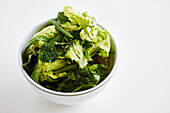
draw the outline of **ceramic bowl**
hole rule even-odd
[[[95,96],[104,89],[105,86],[107,85],[114,74],[115,71],[117,67],[118,55],[118,51],[114,36],[110,34],[111,40],[111,51],[114,51],[115,53],[116,54],[112,54],[109,59],[109,68],[111,68],[111,71],[109,75],[99,84],[97,86],[83,91],[70,93],[60,92],[54,91],[46,88],[38,84],[32,80],[28,74],[27,74],[22,65],[23,64],[22,55],[23,52],[30,39],[32,38],[34,34],[41,30],[41,29],[47,25],[47,22],[50,20],[46,20],[48,21],[45,21],[32,28],[28,34],[26,35],[21,43],[19,50],[19,62],[20,68],[24,76],[32,88],[43,97],[48,100],[55,103],[65,105],[72,105],[79,104],[88,100]],[[104,29],[102,26],[101,27]]]

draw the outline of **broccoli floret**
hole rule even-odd
[[[57,51],[55,47],[52,43],[47,43],[45,42],[41,47],[39,51],[39,56],[38,56],[41,61],[44,62],[54,62],[52,61],[56,60],[57,56],[58,56]]]
[[[50,73],[50,71],[51,71],[60,69],[68,64],[67,63],[65,60],[60,60],[56,58],[60,55],[58,55],[56,47],[53,45],[55,44],[44,42],[40,49],[39,48],[38,55],[39,53],[38,57],[38,61],[31,75],[31,78],[36,82],[39,84],[40,84],[39,81],[42,81],[43,76],[45,78],[47,78],[46,75],[53,75],[48,73]],[[52,77],[54,78],[55,75],[51,76],[49,77]],[[48,74],[43,74],[46,73]]]
[[[65,57],[66,55],[66,57],[72,59],[70,60],[75,60],[79,65],[80,68],[84,68],[88,63],[87,64],[87,60],[84,54],[83,53],[83,49],[78,40],[76,40],[66,53]]]
[[[33,70],[31,69],[33,68],[29,69],[30,67],[34,67],[35,66],[30,66],[32,57],[35,56],[37,57],[37,48],[40,49],[38,48],[42,48],[41,47],[45,41],[48,41],[56,36],[57,32],[55,28],[55,26],[51,25],[52,26],[48,26],[44,28],[33,36],[33,37],[29,42],[25,49],[24,54],[24,62],[23,66],[27,69],[28,72],[28,69],[30,73]]]

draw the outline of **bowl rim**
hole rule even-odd
[[[74,96],[83,95],[94,91],[95,90],[96,90],[105,84],[111,79],[115,72],[117,68],[118,62],[118,48],[117,43],[115,39],[115,36],[113,35],[106,29],[99,24],[97,24],[105,30],[109,32],[110,38],[112,38],[113,41],[115,46],[115,51],[116,51],[114,64],[111,70],[111,71],[107,77],[100,83],[96,86],[92,88],[85,90],[77,92],[59,92],[51,90],[40,85],[33,81],[28,74],[27,74],[22,65],[22,48],[30,33],[31,33],[37,28],[43,24],[47,23],[47,22],[52,19],[48,19],[48,20],[43,21],[36,25],[31,28],[31,29],[25,36],[22,40],[19,47],[18,58],[19,62],[19,66],[21,70],[21,71],[26,79],[34,86],[40,90],[47,93],[54,95],[63,96]]]

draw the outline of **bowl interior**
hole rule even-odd
[[[22,66],[23,62],[22,55],[29,41],[34,35],[36,33],[42,29],[48,24],[46,23],[50,20],[46,20],[48,21],[43,22],[38,25],[34,27],[33,28],[25,37],[22,42],[20,46],[19,55],[19,63],[21,70],[28,81],[33,85],[41,90],[45,91],[45,92],[57,95],[63,95],[72,96],[84,94],[95,90],[96,89],[102,86],[103,85],[111,78],[115,71],[117,66],[117,47],[113,36],[110,33],[111,41],[111,52],[114,52],[114,54],[110,54],[109,60],[109,64],[110,74],[99,84],[97,86],[83,91],[70,93],[61,92],[57,92],[46,88],[36,83],[31,79]],[[101,27],[104,29],[103,27],[99,25]]]

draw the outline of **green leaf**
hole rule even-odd
[[[110,42],[110,37],[108,32],[98,27],[94,28],[90,27],[88,27],[84,29],[80,32],[80,38],[81,36],[82,40],[87,40],[89,42],[93,43],[93,45],[89,47],[86,46],[87,49],[89,54],[91,57],[94,56],[99,50],[99,55],[103,57],[104,58],[109,57],[110,47],[111,47]]]
[[[49,24],[53,24],[54,25],[56,29],[60,31],[68,37],[71,38],[73,38],[73,36],[62,28],[60,26],[55,20],[51,20],[47,23]]]
[[[64,15],[64,12],[59,12],[57,17],[58,21],[59,19],[61,23],[66,22],[68,22],[69,21],[67,16]]]
[[[65,29],[65,30],[69,32],[74,31],[80,30],[80,28],[76,25],[71,24],[70,22],[66,22],[66,23],[61,24],[61,27]]]
[[[69,65],[55,71],[53,72],[56,74],[63,72],[68,72],[66,71],[74,70],[78,68],[78,66],[75,62],[74,64]]]
[[[53,71],[44,71],[43,70],[42,75],[51,77],[52,79],[56,79],[67,76],[67,73],[65,72],[60,73],[56,74],[53,73]]]
[[[63,11],[65,16],[69,18],[67,19],[71,22],[66,22],[60,25],[67,31],[72,31],[79,30],[83,28],[85,28],[89,26],[93,26],[96,25],[96,21],[94,17],[90,15],[86,12],[80,13],[81,12],[76,12],[76,11],[71,8],[73,7],[68,6],[64,7],[64,11]]]
[[[68,77],[72,79],[72,80],[76,80],[76,78],[73,72],[69,72],[68,75]]]
[[[48,26],[44,28],[39,32],[34,35],[33,37],[41,37],[54,38],[55,37],[57,33],[56,29],[54,25],[49,25],[51,26]]]
[[[97,37],[98,29],[98,28],[91,27],[87,27],[83,29],[82,29],[80,33],[80,36],[82,40],[86,40],[90,42],[96,42],[100,39]]]
[[[88,89],[96,86],[97,85],[82,85],[78,87],[71,92],[76,92],[82,90]]]
[[[80,90],[83,86],[84,85],[80,86],[73,90],[72,92],[76,92]]]
[[[78,31],[73,31],[69,33],[73,36],[73,39],[81,40],[80,35],[80,31],[82,30],[76,30]]]
[[[36,83],[40,84],[39,81],[39,77],[42,70],[40,67],[41,63],[41,61],[38,61],[31,75],[31,77]]]
[[[48,71],[57,70],[62,68],[67,65],[67,62],[64,60],[60,60],[58,59],[52,62],[46,62],[41,65],[41,67],[44,71]]]

